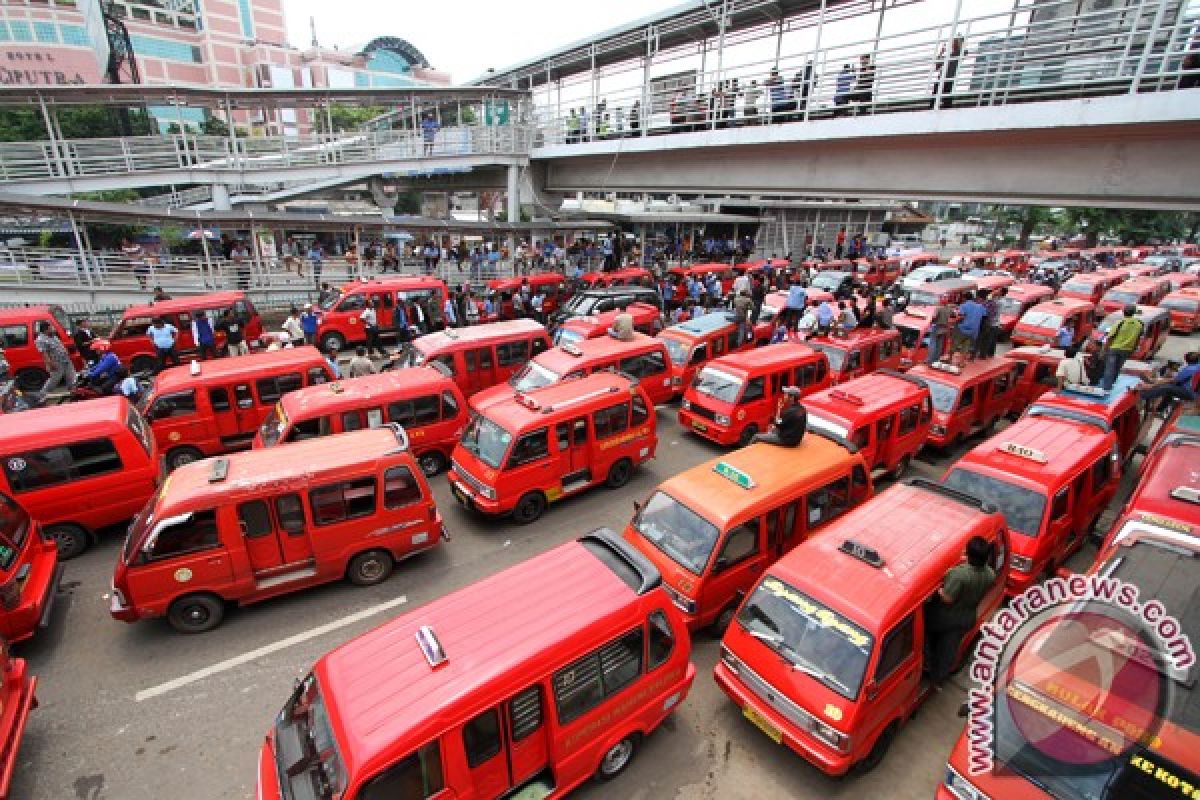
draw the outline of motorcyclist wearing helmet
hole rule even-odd
[[[91,341],[90,346],[93,352],[97,354],[98,359],[84,374],[85,378],[102,394],[106,395],[112,392],[120,379],[118,372],[122,367],[119,357],[111,350],[111,342],[106,339],[98,338]]]

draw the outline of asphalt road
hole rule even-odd
[[[48,632],[17,649],[39,677],[40,706],[30,718],[10,795],[15,800],[202,800],[254,797],[258,755],[264,734],[294,682],[323,653],[393,616],[602,525],[620,529],[630,519],[632,500],[645,496],[659,481],[722,451],[680,430],[674,405],[659,408],[659,454],[623,490],[596,489],[552,507],[537,525],[521,527],[472,515],[456,506],[444,476],[433,480],[434,492],[454,539],[434,551],[401,564],[387,583],[363,590],[341,582],[232,612],[219,629],[199,636],[181,636],[157,620],[127,626],[108,617],[108,590],[122,532],[117,530],[101,544],[67,565],[64,589]],[[718,655],[718,641],[702,632],[693,641],[698,677],[688,701],[648,740],[627,773],[611,784],[586,786],[575,795],[581,798],[826,798],[849,797],[930,798],[963,723],[956,715],[965,684],[935,696],[901,733],[881,767],[869,774],[833,781],[756,730],[716,686],[710,674]],[[915,473],[937,478],[958,453],[925,453],[915,465]],[[1177,359],[1196,342],[1174,336],[1160,355]],[[1094,552],[1089,545],[1070,564],[1085,569]]]

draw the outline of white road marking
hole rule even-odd
[[[167,693],[265,656],[318,637],[407,603],[406,596],[400,596],[386,602],[372,606],[328,623],[206,667],[159,685],[137,692],[134,698],[136,702],[141,702]]]

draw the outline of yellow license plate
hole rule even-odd
[[[772,740],[778,744],[782,742],[782,732],[752,707],[747,706],[743,708],[744,716],[748,719]]]
[[[707,431],[707,425],[698,421],[693,421],[692,425],[695,430],[703,432],[703,431]]]

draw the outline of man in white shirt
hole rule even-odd
[[[751,280],[749,274],[745,272],[734,279],[732,286],[732,297],[740,296],[743,291],[749,292],[751,287]]]
[[[1090,385],[1087,373],[1085,356],[1079,343],[1074,343],[1065,350],[1065,356],[1059,364],[1056,370],[1057,385],[1060,389],[1069,384],[1082,385]]]

